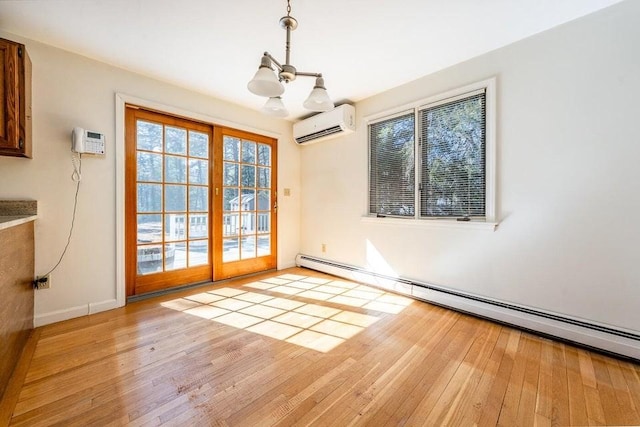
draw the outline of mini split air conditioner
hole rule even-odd
[[[313,143],[354,132],[355,130],[355,108],[347,104],[343,104],[330,111],[318,114],[293,124],[293,135],[296,142],[301,145]]]

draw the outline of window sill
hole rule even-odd
[[[422,228],[448,228],[467,229],[486,230],[495,231],[498,225],[498,222],[476,221],[459,221],[447,219],[415,219],[391,217],[384,217],[364,216],[360,218],[363,223],[391,226],[406,226]]]

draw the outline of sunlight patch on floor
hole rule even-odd
[[[309,303],[287,298],[289,296],[295,296],[323,302],[329,302],[383,313],[398,314],[413,301],[409,298],[389,293],[379,289],[340,280],[334,280],[288,274],[277,276],[243,285],[247,290],[235,288],[220,288],[161,303],[162,306],[247,331],[326,353],[359,333],[379,320],[378,316]],[[282,297],[261,293],[255,291],[265,291],[279,293]]]

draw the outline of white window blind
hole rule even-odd
[[[485,93],[483,89],[480,93],[462,96],[455,100],[420,109],[418,113],[421,137],[421,171],[420,216],[425,218],[430,217],[485,217],[486,114]]]
[[[415,114],[412,112],[377,122],[369,125],[370,160],[369,199],[370,204],[369,209],[370,214],[389,216],[415,216],[415,137]]]

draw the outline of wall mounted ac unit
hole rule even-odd
[[[330,111],[318,114],[293,124],[293,135],[296,142],[301,145],[313,143],[350,133],[355,132],[355,108],[351,105],[343,104]]]

